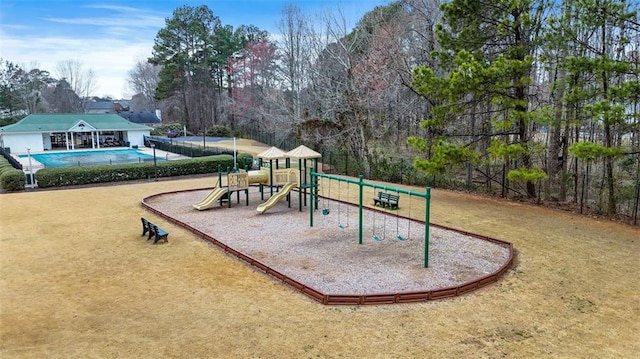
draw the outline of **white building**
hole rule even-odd
[[[152,128],[131,122],[115,114],[31,114],[15,124],[0,127],[0,147],[9,148],[12,153],[26,153],[28,147],[33,152],[39,152],[53,150],[68,150],[109,147],[130,146],[144,146],[144,136],[149,136]]]

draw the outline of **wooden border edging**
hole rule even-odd
[[[458,286],[420,292],[388,293],[379,293],[362,295],[340,294],[326,294],[297,281],[253,258],[232,248],[207,234],[193,227],[154,208],[148,204],[147,200],[163,195],[204,190],[212,188],[197,188],[199,189],[182,190],[159,193],[143,198],[142,207],[173,223],[188,230],[222,249],[224,253],[230,254],[314,300],[325,305],[375,305],[405,303],[412,303],[443,299],[466,294],[498,281],[500,277],[510,269],[514,262],[515,254],[512,243],[436,224],[430,223],[430,226],[452,231],[503,246],[509,249],[509,257],[506,263],[495,272],[472,281],[464,283]],[[417,222],[421,221],[408,219]]]

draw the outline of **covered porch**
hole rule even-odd
[[[51,132],[48,139],[43,138],[44,146],[44,150],[64,150],[87,149],[95,149],[109,147],[128,147],[127,135],[127,131],[97,131],[74,132],[70,131],[64,132]],[[47,139],[49,143],[47,147]]]

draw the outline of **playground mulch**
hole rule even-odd
[[[425,243],[425,224],[398,216],[401,209],[408,214],[410,207],[421,207],[420,213],[424,213],[425,199],[400,195],[400,210],[372,209],[373,189],[366,189],[363,196],[366,200],[363,210],[361,232],[358,207],[326,198],[320,199],[318,205],[329,214],[323,215],[321,210],[315,211],[314,226],[310,226],[310,207],[304,205],[306,196],[297,191],[289,192],[290,202],[283,198],[263,214],[255,210],[269,195],[269,187],[260,193],[258,186],[252,186],[244,193],[232,194],[232,208],[218,203],[206,211],[195,210],[192,205],[201,201],[211,193],[211,189],[162,194],[145,199],[145,204],[159,212],[215,239],[224,248],[229,247],[255,260],[309,288],[327,295],[359,297],[369,295],[395,296],[400,293],[435,292],[450,293],[450,288],[465,287],[488,276],[499,273],[510,264],[512,254],[509,246],[458,232],[431,226],[428,243]],[[328,180],[324,178],[319,186],[328,186]],[[346,192],[359,193],[355,184],[351,190]],[[425,258],[425,247],[428,247],[429,257]],[[359,235],[362,231],[362,245]]]
[[[217,249],[189,232],[143,209],[139,201],[152,194],[213,186],[215,178],[199,178],[51,191],[31,191],[0,196],[0,358],[152,358],[302,358],[377,357],[381,358],[470,357],[538,358],[543,357],[634,357],[640,350],[640,279],[640,229],[630,225],[527,205],[436,189],[432,191],[431,222],[511,242],[518,252],[516,265],[500,281],[464,296],[424,303],[377,306],[323,306]],[[170,232],[168,244],[153,245],[141,236],[140,216],[148,217]],[[242,222],[231,216],[227,219],[241,226]],[[412,216],[421,216],[416,207]]]

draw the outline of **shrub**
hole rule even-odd
[[[237,165],[239,169],[245,169],[245,167],[249,169],[253,168],[253,160],[254,160],[252,155],[247,153],[241,153],[237,154],[236,159]]]
[[[217,171],[218,167],[225,168],[232,166],[233,162],[233,157],[229,155],[219,155],[199,158],[170,161],[159,161],[155,167],[153,162],[82,167],[50,168],[40,169],[35,175],[39,188],[54,187],[124,181],[174,176],[213,173]]]
[[[0,177],[0,184],[4,190],[9,191],[17,191],[24,190],[26,182],[26,176],[24,172],[20,170],[12,168],[10,169],[6,169],[1,172]]]
[[[0,172],[5,171],[3,170],[15,169],[8,161],[4,160],[0,160]]]
[[[13,166],[6,158],[0,156],[0,185],[4,190],[9,191],[17,191],[24,190],[26,182],[26,176],[23,171],[15,168]]]
[[[206,136],[217,137],[232,137],[232,133],[231,129],[225,126],[213,126],[213,127],[208,130],[207,129]]]
[[[240,129],[234,129],[231,131],[231,135],[230,137],[242,138],[245,137],[245,132]]]
[[[166,136],[168,132],[172,130],[177,132],[182,135],[183,134],[183,130],[184,128],[182,124],[178,123],[172,123],[168,124],[164,124],[160,126],[153,128],[151,132],[150,131],[150,135],[155,136]]]
[[[190,157],[198,157],[220,155],[224,154],[233,156],[233,150],[215,147],[190,146],[186,146],[179,142],[174,143],[162,141],[156,141],[156,148],[162,150],[173,153],[184,155]],[[250,169],[253,165],[253,156],[248,153],[237,153],[236,158],[238,168],[244,169],[246,165]]]

